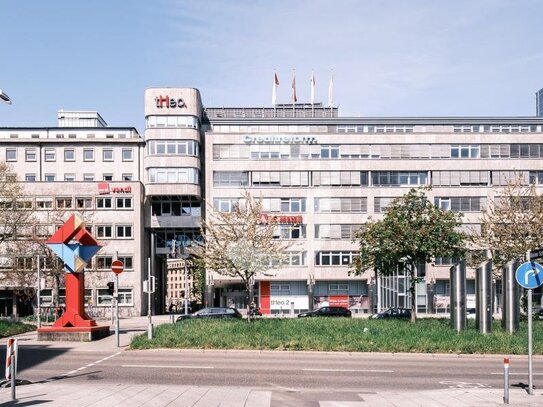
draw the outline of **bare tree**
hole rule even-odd
[[[524,259],[525,253],[529,250],[543,246],[543,196],[538,194],[534,184],[527,185],[520,177],[509,182],[506,186],[496,189],[494,197],[490,199],[483,212],[481,219],[481,230],[471,232],[471,239],[475,247],[489,252],[493,261],[494,268],[501,268],[509,261],[515,259]]]
[[[261,200],[256,199],[246,191],[242,200],[236,204],[231,212],[217,212],[210,210],[213,215],[203,222],[201,227],[204,243],[191,249],[192,253],[203,260],[206,268],[214,271],[221,275],[240,279],[246,290],[248,299],[247,308],[248,313],[253,300],[253,288],[255,276],[272,276],[275,270],[282,267],[284,251],[290,246],[277,238],[277,224],[270,220],[264,213]]]

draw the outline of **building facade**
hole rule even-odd
[[[115,256],[125,261],[126,271],[120,276],[121,310],[126,316],[147,314],[147,296],[142,294],[142,283],[152,275],[156,278],[153,313],[165,313],[172,302],[178,302],[194,282],[185,280],[183,256],[187,247],[199,240],[201,219],[213,211],[230,211],[246,191],[263,201],[264,215],[277,221],[277,237],[293,243],[287,251],[288,263],[271,277],[255,278],[255,297],[264,314],[296,313],[328,304],[347,306],[355,313],[365,313],[389,306],[410,306],[407,277],[400,271],[393,277],[376,279],[371,272],[358,277],[350,274],[350,264],[358,249],[353,234],[370,219],[379,219],[393,199],[418,186],[431,186],[428,196],[439,208],[463,213],[463,227],[470,231],[480,228],[481,211],[498,188],[519,175],[525,184],[532,183],[543,193],[543,118],[533,117],[380,118],[340,117],[337,109],[315,104],[280,105],[262,108],[204,108],[199,90],[190,88],[148,88],[144,95],[145,124],[144,139],[132,128],[110,128],[96,112],[59,112],[58,128],[0,128],[0,157],[11,164],[25,188],[30,207],[46,220],[31,226],[51,233],[55,229],[46,217],[72,210],[83,211],[94,235],[105,245],[89,269],[87,301],[93,315],[108,315],[110,300],[106,294],[106,283],[113,280],[109,267]],[[457,259],[437,258],[433,264],[421,265],[418,272],[424,279],[417,287],[416,307],[421,312],[447,312],[449,304],[449,269]],[[206,278],[205,305],[247,307],[246,295],[240,282],[208,271]],[[8,314],[16,302],[7,285],[0,290],[0,301]],[[468,307],[475,294],[474,270],[468,270]],[[499,307],[500,281],[495,282],[495,306]],[[44,302],[51,296],[50,287],[44,287]],[[10,264],[4,253],[5,267]]]

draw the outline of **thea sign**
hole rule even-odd
[[[187,106],[183,98],[170,98],[168,95],[164,96],[161,95],[155,98],[156,106],[158,108],[186,108]]]
[[[305,136],[283,135],[271,135],[259,136],[246,135],[243,141],[247,144],[316,144],[318,140],[317,136]]]

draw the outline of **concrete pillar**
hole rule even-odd
[[[515,272],[519,265],[518,261],[514,260],[509,262],[508,262],[502,270],[502,328],[508,332],[513,333],[519,328],[520,312],[520,290],[515,278]]]
[[[467,325],[466,302],[466,264],[464,259],[461,262],[455,265],[450,268],[450,305],[451,309],[450,313],[451,317],[450,318],[452,327],[458,332],[465,330]]]
[[[490,333],[492,329],[492,260],[487,260],[481,264],[481,265],[476,271],[476,323],[478,330],[482,333]]]

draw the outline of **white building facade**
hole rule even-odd
[[[391,201],[416,186],[430,185],[429,197],[438,207],[463,213],[464,228],[479,229],[481,210],[499,187],[520,173],[524,183],[535,183],[543,193],[543,117],[378,118],[338,117],[338,110],[317,104],[280,105],[264,108],[204,108],[197,88],[148,88],[144,94],[145,126],[143,139],[134,128],[110,128],[96,112],[59,112],[58,128],[0,128],[0,158],[10,163],[25,188],[25,198],[43,221],[30,226],[44,235],[54,230],[49,218],[56,212],[83,211],[93,234],[104,246],[90,265],[87,276],[87,299],[90,315],[108,316],[110,302],[105,284],[114,278],[109,268],[115,255],[126,263],[120,278],[121,310],[124,316],[147,314],[147,296],[142,294],[142,283],[151,274],[156,278],[153,312],[163,313],[187,288],[183,270],[174,270],[173,264],[185,265],[170,259],[182,257],[184,248],[201,239],[199,226],[207,211],[230,211],[246,191],[263,200],[266,215],[277,220],[277,237],[293,243],[288,252],[288,263],[272,277],[256,278],[254,294],[263,313],[280,314],[309,310],[324,304],[347,306],[355,313],[365,313],[388,306],[410,306],[407,277],[401,274],[376,281],[371,273],[353,277],[349,266],[358,250],[353,234],[371,218],[380,218]],[[419,270],[425,281],[417,286],[417,309],[422,312],[447,312],[450,268],[457,259],[439,258]],[[207,273],[204,305],[247,307],[247,299],[240,282],[211,272]],[[9,315],[19,306],[10,286],[0,287],[0,314]],[[468,288],[470,299],[475,295],[474,270],[468,270]],[[495,283],[496,306],[499,306],[500,282]],[[45,285],[43,298],[47,303],[51,288]]]

